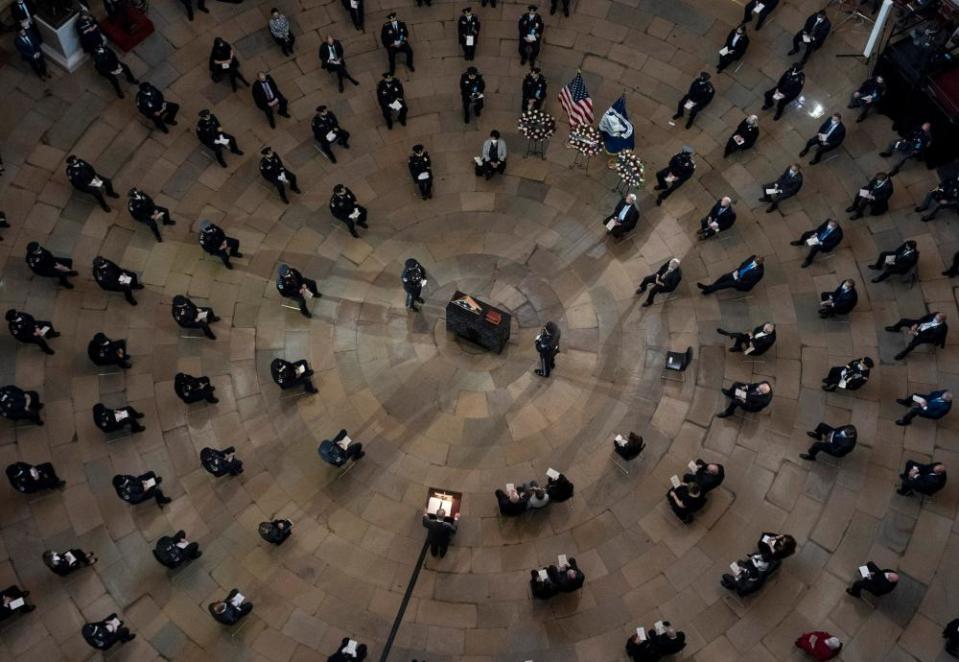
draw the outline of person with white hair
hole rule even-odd
[[[648,286],[650,287],[649,294],[646,301],[642,305],[644,308],[653,305],[656,294],[663,292],[667,293],[672,292],[677,288],[682,278],[682,273],[680,267],[680,259],[673,257],[661,266],[656,272],[645,277],[636,291],[637,295],[645,293]]]
[[[629,193],[618,203],[611,215],[606,218],[603,222],[606,228],[608,234],[617,239],[621,239],[635,228],[639,219],[639,211],[636,205],[637,197],[634,193]]]

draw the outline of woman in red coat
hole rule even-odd
[[[842,648],[842,642],[836,637],[826,632],[818,631],[803,634],[796,640],[795,645],[805,651],[817,660],[822,661],[830,660],[838,655]]]

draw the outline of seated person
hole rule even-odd
[[[174,389],[177,396],[186,404],[190,404],[205,400],[206,402],[215,404],[220,401],[214,396],[215,388],[211,383],[208,377],[196,377],[183,373],[176,373],[174,381]]]
[[[696,468],[694,473],[686,473],[683,477],[683,482],[688,484],[696,482],[704,495],[721,485],[725,477],[723,464],[714,463],[707,463],[703,460],[698,458],[690,465],[694,464]]]
[[[42,556],[43,562],[51,571],[60,576],[65,576],[70,574],[79,568],[94,565],[98,560],[92,552],[86,553],[79,549],[71,549],[62,553],[58,553],[52,550],[45,551]]]
[[[777,534],[769,532],[763,532],[757,544],[757,551],[762,558],[767,561],[781,560],[790,556],[795,552],[796,546],[796,541],[791,535],[785,534]]]
[[[521,494],[514,488],[506,492],[497,488],[495,492],[499,508],[500,514],[506,516],[514,516],[522,514],[527,510],[529,500],[532,495],[529,493]]]
[[[36,605],[27,604],[26,599],[30,592],[21,590],[18,586],[12,585],[0,592],[0,621],[5,620],[16,613],[28,613],[34,610]]]
[[[126,350],[126,341],[122,339],[115,341],[108,338],[105,334],[98,332],[93,337],[88,345],[88,356],[93,363],[99,367],[104,367],[116,365],[124,369],[130,368],[129,357]]]
[[[802,634],[795,642],[795,646],[803,650],[820,662],[824,662],[837,656],[840,652],[842,648],[842,643],[838,638],[825,631],[815,631]]]
[[[947,390],[938,390],[925,395],[914,394],[906,399],[897,399],[898,404],[911,408],[904,416],[896,420],[896,425],[905,426],[911,424],[912,419],[917,416],[933,420],[941,419],[951,410],[952,394]]]
[[[729,389],[721,389],[723,394],[727,396],[730,400],[725,410],[716,416],[723,418],[731,416],[739,406],[746,412],[756,413],[762,411],[771,401],[772,396],[771,387],[767,381],[755,383],[748,384],[735,381]]]
[[[662,633],[658,627],[649,635],[655,649],[663,656],[670,655],[674,655],[681,651],[686,645],[685,636],[683,632],[674,630],[669,621],[662,621]]]
[[[107,408],[101,403],[97,403],[92,409],[94,424],[105,433],[112,433],[129,426],[131,433],[143,432],[146,428],[140,425],[137,420],[145,415],[130,406],[115,409]]]
[[[585,580],[585,576],[577,566],[575,558],[570,557],[567,564],[561,567],[550,565],[548,569],[548,574],[559,592],[570,593],[577,591],[581,588]]]
[[[117,474],[113,478],[112,483],[119,498],[124,501],[133,505],[141,503],[153,497],[160,508],[173,500],[164,495],[158,484],[163,480],[153,472],[148,472],[139,476]]]
[[[235,458],[235,448],[231,446],[222,450],[206,447],[202,449],[200,455],[201,463],[204,469],[215,477],[221,477],[228,474],[235,477],[243,472],[243,462]]]
[[[775,343],[776,337],[775,325],[770,322],[765,322],[749,332],[741,333],[725,331],[721,328],[717,328],[717,333],[731,338],[735,341],[729,352],[740,352],[753,356],[761,356]]]
[[[43,463],[35,466],[24,462],[17,462],[6,466],[6,474],[11,485],[16,490],[25,494],[31,494],[42,490],[62,488],[65,484],[57,475],[51,463]]]
[[[225,600],[214,602],[208,605],[208,609],[215,620],[220,623],[226,625],[232,625],[236,623],[253,610],[253,604],[247,600],[240,592],[235,588],[230,591]]]
[[[845,425],[838,428],[834,428],[824,423],[820,423],[814,431],[810,431],[806,434],[816,440],[806,452],[800,454],[800,458],[815,462],[817,453],[822,452],[834,457],[842,457],[848,454],[855,448],[857,440],[857,428],[853,425]]]
[[[282,519],[275,519],[275,520],[260,523],[258,530],[259,535],[266,541],[275,545],[281,545],[292,533],[293,524],[290,520]]]
[[[945,465],[939,461],[927,464],[921,464],[909,459],[906,463],[904,471],[900,474],[901,484],[896,493],[902,495],[910,495],[916,492],[925,496],[930,496],[938,492],[945,486],[947,478]]]
[[[572,498],[574,491],[574,485],[561,473],[556,478],[548,477],[546,490],[550,500],[555,503],[559,503]]]
[[[874,562],[870,561],[865,565],[866,571],[865,575],[860,571],[860,578],[853,582],[851,586],[845,590],[850,595],[857,598],[861,597],[862,590],[865,590],[877,597],[887,594],[893,591],[898,583],[899,579],[898,574],[889,569],[880,569]]]
[[[273,381],[284,390],[301,386],[306,393],[317,393],[318,391],[312,383],[311,377],[314,373],[306,360],[292,362],[277,358],[271,362],[270,368]]]
[[[626,461],[630,461],[638,456],[645,447],[643,438],[630,431],[627,438],[623,438],[622,435],[617,434],[614,440],[614,451]]]
[[[695,482],[683,483],[678,487],[672,488],[666,493],[667,501],[676,516],[684,523],[688,524],[692,522],[695,513],[702,509],[706,502],[706,497],[702,492],[700,486]]]
[[[134,639],[137,635],[129,633],[130,631],[114,612],[102,621],[86,623],[82,628],[81,633],[85,641],[92,647],[98,650],[107,650],[117,643],[125,643]]]
[[[855,282],[850,279],[846,279],[832,292],[824,292],[820,293],[819,314],[821,318],[828,318],[837,315],[845,315],[852,311],[855,307],[858,301],[858,294],[855,287]]]
[[[362,443],[354,442],[349,438],[346,429],[341,429],[337,435],[331,440],[324,440],[319,447],[318,451],[320,456],[328,463],[339,468],[344,465],[351,459],[357,461],[366,455],[362,448]]]
[[[190,542],[186,539],[185,531],[181,530],[170,536],[161,536],[154,547],[153,554],[157,561],[168,568],[175,569],[188,561],[202,556],[198,543]]]
[[[537,570],[531,570],[531,575],[530,584],[532,595],[536,598],[545,600],[553,597],[560,591],[555,580],[558,571],[555,567],[551,565],[545,568]]]
[[[367,658],[367,646],[345,637],[342,640],[336,652],[327,658],[327,662],[361,662]]]

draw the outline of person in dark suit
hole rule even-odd
[[[901,155],[900,159],[889,172],[890,176],[895,176],[909,159],[914,158],[918,160],[923,160],[932,141],[931,126],[930,122],[926,122],[911,132],[907,137],[892,141],[884,151],[879,155],[888,159],[895,153]]]
[[[855,285],[855,281],[848,279],[842,281],[838,287],[832,292],[820,292],[819,316],[824,319],[832,317],[836,315],[846,315],[854,309],[858,301],[858,295]]]
[[[521,60],[521,65],[525,65],[528,60],[531,67],[535,67],[541,46],[545,28],[544,21],[538,13],[538,8],[534,5],[528,5],[526,13],[522,15],[518,22],[518,34],[519,52]]]
[[[241,82],[245,87],[250,85],[240,71],[240,66],[234,49],[230,44],[220,37],[215,37],[209,57],[209,68],[213,82],[219,82],[225,74],[229,76],[233,91],[237,92],[237,81]]]
[[[791,164],[775,182],[769,183],[763,185],[763,195],[758,201],[771,203],[765,213],[770,213],[776,210],[781,202],[798,194],[803,185],[803,177],[798,164]]]
[[[345,223],[351,235],[355,238],[360,238],[355,229],[357,225],[368,230],[366,208],[358,204],[356,197],[351,190],[342,184],[338,184],[334,187],[329,206],[333,216]]]
[[[303,386],[304,392],[313,394],[318,392],[311,379],[314,373],[306,360],[291,362],[276,357],[271,363],[270,367],[271,375],[275,383],[283,390]]]
[[[557,478],[549,477],[548,476],[546,490],[550,502],[557,503],[563,502],[571,498],[574,494],[574,485],[562,472]]]
[[[199,243],[204,252],[219,258],[227,269],[234,269],[229,257],[244,257],[239,251],[239,240],[226,235],[222,228],[204,219],[200,224],[198,236]]]
[[[327,662],[361,662],[367,658],[367,646],[364,644],[356,644],[354,653],[347,652],[351,640],[347,636],[341,640],[340,645],[335,653],[327,658]]]
[[[406,308],[415,312],[419,311],[415,304],[417,303],[424,304],[425,302],[421,295],[423,287],[427,280],[427,276],[424,268],[415,258],[409,258],[405,261],[403,271],[401,275],[401,279],[406,296],[405,304]]]
[[[144,81],[139,84],[136,99],[136,105],[141,114],[153,121],[156,127],[164,133],[169,133],[167,125],[177,125],[176,116],[180,108],[179,104],[166,101],[161,91],[148,82]]]
[[[742,292],[749,292],[762,278],[764,274],[764,260],[762,256],[752,255],[741,263],[739,267],[733,271],[722,275],[709,285],[704,285],[698,282],[696,284],[704,296],[720,290],[732,288]]]
[[[354,26],[357,31],[365,32],[364,21],[364,4],[365,0],[342,0],[342,4],[347,11]]]
[[[706,498],[698,484],[694,482],[690,483],[684,483],[677,487],[669,489],[666,495],[667,502],[676,516],[684,523],[688,524],[693,521],[695,513],[702,509],[706,502]]]
[[[545,600],[552,598],[560,591],[555,582],[556,568],[552,565],[542,569],[545,571],[545,578],[541,575],[539,570],[531,570],[530,589],[534,598]]]
[[[139,424],[138,420],[145,415],[131,406],[114,409],[107,407],[101,403],[96,403],[92,409],[93,420],[96,426],[103,432],[108,434],[129,427],[131,433],[136,433],[144,431],[145,427]]]
[[[654,303],[654,299],[656,295],[662,292],[669,293],[675,291],[682,279],[682,272],[680,268],[680,260],[677,258],[671,258],[660,267],[656,272],[645,277],[636,291],[637,295],[645,293],[647,287],[650,287],[650,291],[646,301],[642,305],[642,307],[649,307]]]
[[[938,390],[925,395],[913,394],[909,398],[895,400],[899,404],[911,408],[904,416],[896,421],[896,425],[905,426],[910,424],[913,418],[917,416],[933,420],[940,419],[950,412],[953,395],[947,390]]]
[[[457,528],[456,522],[452,517],[448,517],[444,509],[440,507],[434,516],[424,512],[422,523],[428,532],[427,537],[427,542],[430,547],[430,551],[432,556],[441,558],[445,557],[449,545],[453,536],[456,532]]]
[[[701,72],[697,78],[691,83],[687,92],[679,101],[676,112],[672,117],[673,121],[682,118],[686,110],[690,112],[685,128],[690,128],[697,114],[711,102],[715,94],[715,90],[710,80],[710,75],[706,72]]]
[[[822,390],[829,392],[834,391],[838,388],[850,391],[858,390],[868,382],[871,370],[874,366],[874,362],[869,356],[854,359],[844,366],[833,366],[827,375],[822,381]]]
[[[174,389],[177,396],[186,404],[190,404],[201,401],[205,401],[214,404],[220,402],[214,395],[215,389],[207,376],[195,377],[182,372],[175,375],[174,384]]]
[[[111,179],[97,173],[89,163],[73,155],[69,155],[66,160],[66,174],[74,189],[93,196],[98,202],[103,210],[108,213],[111,211],[104,198],[104,194],[114,198],[119,198],[113,188]]]
[[[230,591],[225,600],[213,602],[207,606],[215,621],[225,625],[234,625],[253,610],[253,604],[245,599],[245,597],[235,588]]]
[[[912,336],[910,344],[895,356],[895,360],[901,360],[921,344],[930,344],[944,348],[948,331],[945,314],[939,312],[934,312],[918,319],[902,318],[893,325],[884,327],[886,331],[896,333],[905,328],[908,335]]]
[[[769,321],[757,326],[750,332],[730,332],[718,327],[716,332],[733,339],[735,344],[728,350],[732,352],[740,352],[753,356],[760,356],[770,349],[776,341],[775,325]]]
[[[108,650],[117,643],[125,643],[132,641],[135,637],[119,618],[115,612],[101,621],[85,623],[80,631],[87,644],[97,650]]]
[[[188,19],[191,23],[194,19],[193,0],[180,0],[184,6],[187,13]],[[197,10],[205,13],[209,13],[208,9],[205,5],[206,0],[197,0]]]
[[[725,69],[732,63],[741,59],[745,54],[749,43],[749,39],[746,33],[746,29],[745,24],[741,24],[729,32],[723,47],[719,52],[719,61],[717,67],[717,73],[721,73]]]
[[[814,230],[803,232],[798,239],[789,243],[794,246],[809,245],[809,251],[800,268],[806,268],[811,265],[814,258],[819,252],[830,253],[836,248],[843,238],[843,230],[834,219],[827,219]]]
[[[175,225],[175,221],[171,219],[169,209],[156,204],[150,196],[135,187],[128,190],[128,200],[127,209],[133,219],[145,225],[151,230],[158,242],[163,241],[159,231],[158,223],[165,225]]]
[[[870,211],[870,215],[875,216],[885,213],[888,209],[888,202],[894,191],[892,180],[885,172],[880,172],[863,188],[858,191],[852,203],[845,211],[852,214],[851,220],[861,218],[867,206]]]
[[[942,636],[946,640],[945,651],[953,657],[959,657],[959,617],[949,622],[943,629]]]
[[[349,72],[345,63],[345,54],[344,49],[340,41],[335,39],[332,35],[327,35],[325,42],[320,46],[319,53],[321,68],[326,69],[330,75],[336,74],[338,89],[341,94],[344,90],[344,79],[348,80],[356,86],[360,83],[352,77]]]
[[[893,591],[898,583],[899,579],[899,575],[890,569],[881,569],[873,562],[871,561],[866,564],[868,571],[867,575],[853,582],[845,591],[850,595],[857,598],[861,597],[861,592],[865,590],[878,597],[889,593]]]
[[[724,152],[724,158],[728,158],[733,153],[737,151],[744,151],[753,147],[757,140],[759,135],[758,116],[754,115],[749,115],[739,123],[733,135],[728,140]]]
[[[716,416],[723,418],[731,416],[735,411],[737,407],[742,408],[745,412],[756,413],[760,412],[771,402],[772,396],[771,385],[766,381],[749,384],[739,382],[734,382],[729,389],[721,389],[722,393],[730,399],[726,409]]]
[[[695,472],[688,472],[683,475],[683,483],[689,484],[696,483],[704,496],[714,489],[720,486],[724,480],[725,475],[724,466],[718,463],[708,463],[698,457],[694,463],[697,467]]]
[[[549,566],[548,574],[559,592],[568,593],[572,593],[582,588],[585,580],[585,575],[578,567],[575,558],[570,557],[568,560],[568,565],[561,567]]]
[[[714,205],[709,212],[700,222],[700,229],[696,232],[700,239],[706,239],[715,235],[732,227],[736,220],[736,213],[732,205],[732,199],[728,196],[722,196]]]
[[[132,367],[126,349],[126,341],[122,339],[114,341],[101,332],[97,332],[93,337],[88,345],[88,357],[98,367],[118,366],[124,369]]]
[[[693,175],[696,165],[692,157],[694,152],[690,146],[683,146],[682,150],[671,158],[667,167],[656,172],[657,185],[653,189],[661,191],[657,197],[656,202],[658,206]]]
[[[867,79],[852,95],[847,107],[851,109],[860,108],[862,109],[856,123],[862,122],[873,107],[877,107],[879,102],[884,98],[886,91],[886,87],[885,82],[882,76],[877,75]]]
[[[915,492],[925,496],[930,496],[941,490],[945,486],[947,479],[945,464],[938,462],[923,464],[910,460],[906,462],[904,471],[899,475],[901,483],[896,493],[902,495],[911,495]]]
[[[94,279],[101,289],[108,291],[122,292],[126,301],[131,305],[138,305],[132,293],[133,291],[145,288],[139,281],[136,273],[122,268],[115,263],[98,255],[93,261],[92,272]]]
[[[14,385],[7,385],[0,388],[0,415],[12,421],[27,420],[40,426],[44,424],[39,415],[39,411],[44,407],[40,400],[39,394],[35,391],[25,391]]]
[[[621,435],[617,435],[614,439],[614,452],[625,460],[630,461],[639,456],[646,446],[642,436],[637,435],[631,430],[625,439]]]
[[[541,110],[546,97],[547,89],[547,82],[540,69],[536,67],[532,67],[530,71],[525,75],[522,85],[522,97],[521,114],[531,110]]]
[[[755,27],[757,31],[760,30],[767,19],[772,12],[778,5],[780,0],[751,0],[744,6],[744,12],[743,23],[746,24],[751,22],[755,14],[757,17],[757,23]]]
[[[163,479],[151,471],[138,476],[117,474],[112,479],[113,486],[119,498],[132,505],[137,505],[152,498],[160,508],[173,500],[165,496],[159,486]]]
[[[206,471],[215,477],[221,477],[226,475],[235,476],[243,473],[243,462],[235,457],[235,448],[231,446],[221,450],[208,447],[204,447],[200,453],[201,464]]]
[[[316,281],[305,277],[296,269],[280,263],[276,283],[277,289],[282,296],[293,300],[298,303],[301,313],[308,318],[312,317],[307,303],[307,299],[319,298],[323,296],[318,290]]]
[[[555,367],[555,356],[560,352],[559,343],[561,332],[557,325],[553,321],[548,321],[541,330],[534,340],[534,346],[539,356],[540,362],[540,367],[534,370],[534,373],[541,377],[548,378]]]
[[[926,222],[931,221],[936,215],[940,209],[947,208],[956,208],[959,204],[959,175],[951,175],[953,176],[943,178],[935,189],[926,194],[921,204],[915,208],[915,212],[925,212],[931,205],[933,208],[931,212],[922,216],[921,221]]]
[[[797,546],[796,540],[790,534],[778,534],[770,532],[763,532],[757,542],[757,551],[762,558],[767,561],[782,560],[794,554]]]
[[[341,127],[335,114],[324,105],[316,106],[316,113],[311,122],[314,139],[326,157],[335,164],[337,160],[331,149],[333,144],[338,144],[349,150],[349,143],[350,133]]]
[[[153,555],[158,562],[168,568],[175,569],[189,561],[202,557],[198,543],[188,541],[184,530],[179,530],[171,536],[161,536],[157,541],[153,550]]]
[[[121,61],[115,52],[107,44],[100,43],[93,51],[94,66],[98,74],[110,82],[119,98],[125,98],[119,83],[119,76],[123,76],[127,83],[138,86],[140,81],[134,76],[129,66]]]
[[[787,55],[794,55],[798,53],[802,44],[805,44],[805,51],[801,59],[800,64],[805,65],[812,53],[820,48],[829,34],[831,27],[831,23],[825,10],[820,10],[808,17],[802,29],[793,37],[792,48]]]
[[[776,105],[776,110],[774,116],[774,121],[779,120],[786,106],[799,96],[803,88],[805,80],[805,75],[802,71],[802,64],[796,62],[781,76],[775,87],[764,92],[764,103],[761,109],[766,110]]]
[[[471,7],[465,7],[457,23],[458,40],[463,51],[465,60],[470,61],[475,58],[476,45],[480,29],[480,21],[471,11]]]
[[[55,330],[50,321],[38,321],[30,314],[12,308],[7,310],[5,317],[8,323],[8,327],[11,334],[18,341],[27,344],[37,344],[43,352],[49,355],[56,354],[45,340],[59,337],[61,334]]]
[[[287,111],[287,99],[282,94],[271,76],[261,70],[257,75],[257,79],[252,86],[252,95],[256,106],[262,110],[266,116],[271,128],[275,128],[275,121],[274,112],[285,118],[291,117]]]
[[[602,224],[606,227],[607,233],[617,239],[621,239],[635,228],[639,219],[639,211],[636,205],[637,198],[635,194],[629,193],[622,199],[617,204],[611,215],[602,220]]]
[[[199,117],[196,128],[196,135],[202,144],[213,151],[218,163],[226,169],[227,164],[223,156],[223,148],[228,147],[233,154],[242,156],[244,152],[240,150],[234,136],[224,131],[217,117],[207,109],[202,109],[199,113]]]
[[[279,546],[292,534],[293,523],[289,520],[283,519],[276,519],[268,522],[261,522],[258,528],[258,532],[261,538],[270,543]]]
[[[429,154],[421,143],[413,146],[412,153],[408,159],[408,167],[414,183],[418,188],[423,200],[432,198],[433,175],[431,161]]]
[[[471,66],[460,76],[460,93],[464,115],[464,123],[469,124],[471,108],[477,119],[481,116],[484,103],[485,82],[482,76],[475,67]]]
[[[397,79],[393,77],[393,71],[384,73],[382,78],[377,87],[377,99],[388,128],[392,131],[393,125],[393,113],[396,113],[397,119],[401,125],[405,126],[408,109],[405,99],[405,95],[402,83]]]
[[[850,424],[834,428],[821,421],[817,426],[815,430],[806,432],[808,436],[816,440],[805,453],[801,453],[799,457],[805,460],[815,461],[817,453],[822,452],[833,457],[843,457],[851,452],[856,446],[858,433],[856,427]]]
[[[893,275],[902,275],[907,273],[916,266],[920,255],[914,240],[908,240],[893,251],[881,251],[875,263],[867,265],[870,269],[882,270],[881,274],[870,281],[876,283],[883,281]]]
[[[28,63],[36,74],[42,80],[52,77],[47,70],[46,59],[41,47],[41,42],[33,32],[26,28],[21,27],[15,42],[15,46],[22,59]]]
[[[841,146],[846,134],[845,128],[840,113],[835,113],[820,126],[817,135],[807,141],[805,146],[798,155],[803,158],[811,149],[815,148],[815,154],[809,164],[814,165],[820,162],[824,154]]]
[[[65,482],[58,477],[52,463],[43,463],[35,466],[24,462],[16,462],[7,466],[5,471],[9,482],[16,491],[26,494],[32,494],[44,490],[59,489],[65,486]],[[3,389],[0,389],[0,407],[2,407],[3,397]]]
[[[292,56],[294,52],[295,36],[290,24],[289,19],[276,8],[271,8],[271,16],[268,22],[268,28],[274,41],[279,45],[284,56]]]
[[[286,168],[278,154],[272,151],[271,147],[265,146],[261,151],[261,157],[259,167],[261,176],[268,182],[275,186],[281,198],[285,204],[289,204],[289,200],[286,194],[286,185],[288,184],[291,190],[298,194],[303,193],[298,186],[296,174]]]
[[[342,428],[332,440],[324,440],[320,445],[318,449],[318,453],[322,459],[333,466],[340,467],[346,464],[351,459],[358,462],[365,455],[365,451],[362,450],[363,444],[358,442],[354,442],[349,438],[346,430]]]
[[[514,488],[507,492],[499,489],[494,492],[497,501],[500,514],[507,517],[521,515],[529,508],[529,503],[532,493],[528,491],[523,491],[522,493]]]
[[[391,75],[395,73],[396,61],[396,55],[401,52],[405,55],[407,67],[411,72],[415,71],[413,60],[414,56],[409,41],[409,31],[405,22],[398,21],[395,12],[390,12],[387,16],[387,20],[381,28],[381,42],[388,53],[389,71]]]
[[[498,130],[492,130],[482,146],[480,160],[475,163],[475,172],[476,176],[483,176],[488,180],[492,178],[495,173],[504,174],[506,169],[508,152],[507,148],[506,141],[502,139]]]
[[[71,549],[62,553],[51,550],[45,551],[42,555],[42,559],[45,565],[55,574],[59,576],[66,576],[83,567],[88,567],[94,565],[98,560],[92,552],[85,552],[80,549]]]

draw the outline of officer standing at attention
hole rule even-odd
[[[459,42],[463,50],[465,60],[470,61],[475,58],[476,44],[480,29],[480,22],[478,18],[472,14],[470,7],[465,7],[462,13],[458,20],[458,32]]]
[[[201,248],[207,253],[221,259],[226,268],[233,270],[233,266],[230,261],[229,257],[244,257],[239,251],[240,243],[238,239],[226,236],[224,231],[218,226],[209,221],[205,220],[200,223],[199,241]]]
[[[123,369],[127,369],[131,367],[126,349],[126,342],[123,338],[114,342],[101,332],[97,332],[93,337],[88,345],[88,356],[93,364],[99,367],[118,366]]]
[[[26,263],[33,273],[42,277],[58,278],[61,286],[71,290],[74,286],[67,277],[79,275],[76,271],[72,269],[72,259],[54,257],[49,251],[42,247],[36,241],[28,243],[26,250]]]
[[[518,22],[519,40],[519,52],[521,59],[521,65],[525,65],[528,59],[531,67],[535,67],[537,58],[539,54],[545,26],[543,20],[537,13],[537,5],[528,5],[528,12],[521,17]]]
[[[316,281],[305,277],[296,269],[284,264],[279,264],[276,286],[282,296],[293,300],[297,302],[303,315],[308,318],[313,317],[307,305],[307,298],[318,298],[322,296],[318,289]]]
[[[470,119],[470,109],[472,109],[478,119],[481,115],[484,103],[485,82],[482,76],[475,67],[471,66],[461,75],[460,82],[460,90],[464,116],[464,123],[468,124]]]
[[[95,197],[105,213],[111,211],[104,198],[104,193],[114,198],[119,198],[112,186],[112,182],[109,178],[99,175],[89,163],[70,154],[66,160],[66,174],[73,187],[80,192],[89,194]]]
[[[93,278],[103,290],[121,292],[128,303],[135,306],[137,302],[131,291],[145,288],[139,281],[136,273],[128,270],[124,270],[115,263],[98,255],[93,261]]]
[[[119,76],[123,75],[127,82],[133,85],[139,85],[139,80],[135,78],[128,65],[120,61],[117,55],[111,48],[102,43],[95,48],[93,54],[95,70],[110,82],[116,92],[118,98],[124,98],[119,82]]]
[[[259,167],[262,177],[267,181],[274,185],[279,193],[284,203],[289,204],[285,188],[286,184],[289,184],[291,190],[298,194],[302,193],[297,184],[297,179],[294,173],[286,169],[280,157],[268,146],[261,149],[261,158]]]
[[[61,334],[54,329],[50,321],[38,321],[30,314],[12,309],[8,309],[5,315],[11,335],[20,342],[27,344],[37,344],[45,354],[52,355],[56,352],[47,345],[46,338],[58,338]]]
[[[405,126],[408,109],[405,99],[404,90],[401,82],[393,76],[393,71],[383,73],[383,78],[377,85],[377,99],[389,130],[393,129],[393,113],[395,112],[398,120],[401,125]]]
[[[408,161],[409,170],[414,182],[418,187],[423,200],[432,198],[432,190],[433,176],[430,156],[425,150],[422,144],[413,145],[413,152]]]
[[[534,344],[540,358],[540,367],[533,372],[538,375],[545,378],[549,377],[552,369],[555,367],[555,357],[559,352],[559,341],[561,336],[561,332],[557,325],[553,322],[549,320],[543,328],[540,333],[536,336]]]
[[[330,203],[330,209],[333,216],[345,223],[351,235],[355,238],[359,238],[355,228],[356,224],[364,228],[369,228],[366,222],[367,212],[366,208],[357,204],[356,197],[351,190],[342,184],[338,184],[334,188]]]
[[[196,128],[196,135],[202,144],[212,150],[219,164],[225,168],[227,164],[223,157],[223,146],[228,147],[232,153],[241,156],[245,153],[239,149],[235,137],[223,131],[218,118],[207,109],[199,111],[199,117]]]
[[[190,299],[183,295],[177,295],[173,298],[172,307],[172,316],[179,326],[186,329],[197,328],[202,329],[205,336],[215,341],[216,337],[208,325],[221,319],[214,314],[212,307],[197,307]]]
[[[536,67],[532,67],[530,71],[524,78],[522,85],[522,101],[521,114],[531,110],[541,110],[547,93],[547,82],[540,69]]]
[[[338,144],[348,150],[350,133],[341,127],[335,114],[324,105],[316,106],[316,112],[311,123],[314,138],[322,151],[333,164],[337,162],[331,148],[332,144]]]
[[[427,281],[426,272],[422,265],[415,258],[408,258],[405,262],[401,278],[406,296],[406,307],[415,312],[419,311],[415,303],[426,303],[421,296],[422,290]]]
[[[328,35],[325,42],[320,46],[319,53],[321,68],[325,69],[331,74],[337,74],[338,89],[341,94],[344,90],[344,78],[349,80],[357,87],[360,83],[352,77],[348,71],[345,62],[343,46],[340,41],[334,39],[333,35]]]
[[[150,228],[159,243],[163,241],[159,231],[158,222],[164,225],[175,225],[175,221],[171,220],[169,209],[156,205],[150,196],[134,187],[129,190],[127,208],[132,218]]]
[[[179,110],[179,104],[172,102],[166,102],[162,93],[155,87],[148,82],[140,82],[135,104],[142,115],[152,120],[157,128],[165,133],[169,133],[167,125],[177,125],[176,116]]]
[[[405,54],[407,67],[411,72],[415,71],[413,63],[413,52],[409,44],[409,32],[406,23],[397,20],[395,12],[390,12],[381,30],[381,41],[388,54],[389,70],[391,75],[395,73],[396,55],[401,52]]]

